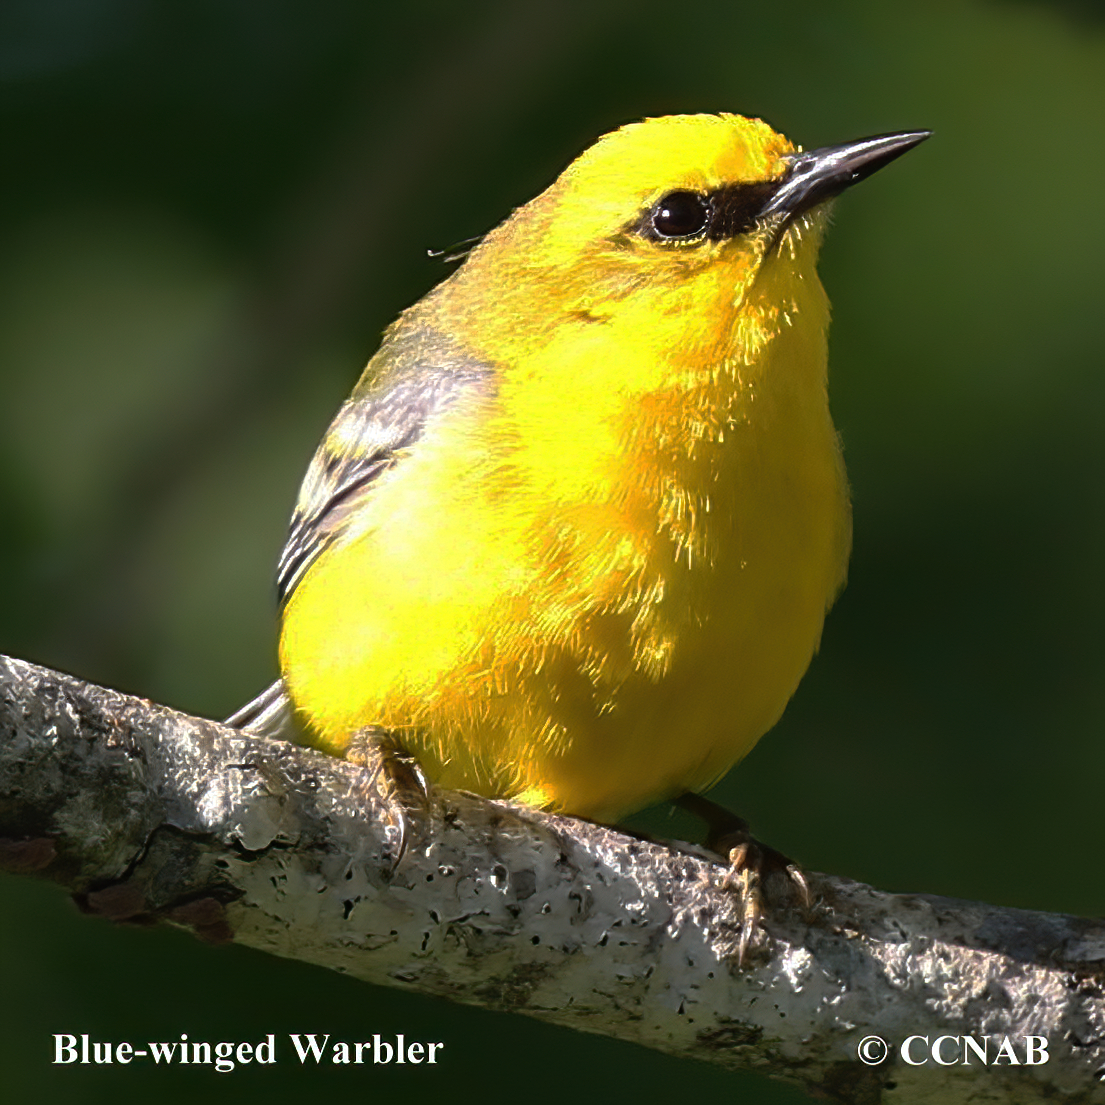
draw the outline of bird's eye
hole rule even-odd
[[[660,199],[650,210],[648,224],[656,238],[663,240],[686,240],[699,238],[709,226],[713,213],[711,205],[703,195],[689,191],[673,191]]]

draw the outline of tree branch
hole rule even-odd
[[[596,825],[459,794],[434,790],[427,808],[410,814],[406,849],[398,856],[398,811],[368,770],[292,744],[262,740],[18,661],[0,658],[0,867],[59,881],[86,910],[119,921],[169,920],[213,941],[233,941],[387,985],[527,1015],[733,1068],[755,1068],[836,1101],[1105,1101],[1105,923],[922,895],[890,895],[844,879],[809,874],[815,905],[808,915],[777,886],[762,935],[742,968],[735,963],[738,906],[722,865],[697,849],[645,842]],[[859,1041],[876,1033],[890,1045],[887,1061],[870,1067],[857,1059]]]

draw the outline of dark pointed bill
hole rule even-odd
[[[771,179],[729,182],[704,195],[680,188],[668,193],[641,214],[629,228],[649,239],[667,244],[692,244],[702,241],[725,241],[748,233],[760,226],[770,231],[772,248],[781,241],[784,231],[800,216],[873,173],[929,137],[931,131],[897,132],[787,156],[780,176]]]
[[[793,154],[788,159],[788,168],[771,197],[761,210],[761,217],[783,214],[790,221],[882,168],[929,137],[932,132],[925,130],[884,134],[842,144]]]

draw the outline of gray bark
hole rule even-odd
[[[190,928],[205,940],[236,942],[344,972],[374,984],[410,989],[625,1039],[669,1053],[786,1078],[824,1099],[846,1102],[1105,1102],[1105,925],[1100,921],[1010,909],[925,895],[892,895],[843,879],[808,872],[814,907],[804,910],[782,878],[768,885],[769,911],[743,965],[736,963],[740,905],[720,861],[697,848],[642,841],[601,826],[452,792],[432,791],[426,807],[408,812],[405,848],[398,849],[401,812],[370,770],[295,745],[261,739],[15,660],[0,658],[0,867],[54,880],[70,890],[86,910],[117,920],[159,919]],[[889,1044],[886,1062],[867,1066],[857,1058],[860,1041],[875,1034]],[[1030,1064],[1027,1037],[1047,1038],[1047,1061]]]

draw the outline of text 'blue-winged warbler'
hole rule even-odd
[[[572,163],[552,186],[484,237],[457,271],[399,317],[327,432],[302,485],[279,570],[282,680],[236,718],[259,729],[285,714],[285,692],[312,743],[339,756],[364,733],[389,734],[415,757],[433,783],[603,820],[717,781],[778,720],[818,646],[827,609],[844,582],[851,534],[848,486],[826,393],[828,303],[815,269],[829,199],[923,140],[927,131],[892,134],[803,153],[761,121],[731,115],[652,118],[608,134]]]

